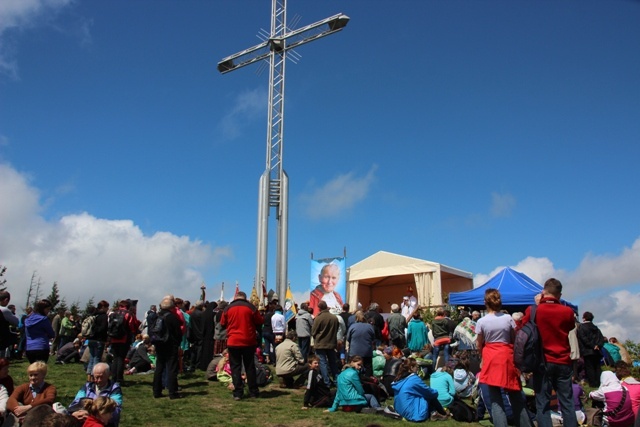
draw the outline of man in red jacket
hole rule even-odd
[[[238,292],[234,300],[224,309],[220,322],[227,332],[227,345],[234,389],[233,394],[234,400],[239,401],[244,395],[244,383],[242,377],[242,366],[244,365],[250,397],[259,397],[259,391],[256,381],[256,371],[254,358],[257,345],[257,328],[263,323],[264,319],[255,306],[246,300],[246,293]]]
[[[540,302],[537,308],[536,321],[543,350],[544,362],[544,369],[534,373],[534,389],[536,396],[537,419],[538,427],[552,427],[550,404],[552,389],[556,391],[559,402],[562,408],[563,426],[570,427],[577,427],[577,421],[574,409],[572,385],[572,377],[573,373],[571,356],[571,350],[568,337],[569,332],[575,328],[575,319],[573,310],[560,302],[562,290],[562,284],[558,279],[550,278],[545,283]]]
[[[113,355],[113,360],[111,368],[114,383],[117,382],[123,387],[124,381],[125,359],[134,337],[137,332],[139,323],[136,317],[131,312],[131,300],[120,300],[118,309],[109,314],[107,332],[110,341],[111,351]],[[120,321],[123,323],[122,328],[115,328],[108,324]]]

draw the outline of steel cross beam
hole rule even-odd
[[[348,23],[349,17],[343,14],[338,14],[293,31],[288,31],[286,24],[286,0],[272,0],[271,29],[268,40],[223,59],[218,64],[217,69],[223,74],[268,58],[270,66],[270,73],[266,165],[259,184],[256,265],[255,287],[258,295],[262,295],[261,280],[267,281],[268,229],[268,219],[271,206],[275,208],[277,221],[276,288],[281,301],[284,301],[287,285],[288,253],[288,177],[283,167],[284,94],[285,86],[285,67],[287,52],[294,48],[342,30]]]

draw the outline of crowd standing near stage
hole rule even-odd
[[[562,283],[551,277],[533,304],[521,313],[509,313],[503,305],[499,289],[486,290],[484,307],[420,307],[412,293],[399,297],[387,316],[375,301],[365,309],[342,304],[342,311],[322,300],[299,304],[297,315],[287,321],[277,294],[261,303],[237,290],[232,301],[206,301],[204,290],[195,303],[168,294],[138,318],[137,301],[123,299],[112,305],[102,300],[82,317],[67,310],[57,310],[44,298],[17,318],[9,291],[0,291],[0,426],[41,425],[119,426],[129,375],[150,375],[152,385],[149,395],[154,399],[182,399],[180,373],[198,373],[228,389],[231,400],[258,399],[264,386],[299,389],[300,409],[311,411],[368,413],[411,422],[454,420],[466,423],[488,418],[495,426],[552,426],[603,425],[613,427],[640,426],[640,382],[632,375],[638,364],[616,337],[605,338],[588,311],[579,316],[561,301]],[[46,381],[49,364],[77,364],[84,377],[72,402],[58,402],[55,385]],[[28,384],[14,384],[10,374],[11,359],[28,359]]]

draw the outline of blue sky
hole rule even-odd
[[[473,273],[479,286],[502,267],[511,266],[541,282],[553,275],[564,281],[566,296],[593,313],[606,334],[640,340],[640,296],[640,206],[636,194],[640,173],[640,2],[623,0],[535,2],[489,1],[291,1],[288,6],[289,22],[299,17],[297,28],[342,11],[352,19],[344,31],[296,49],[302,59],[287,65],[284,166],[290,178],[289,278],[298,299],[308,294],[309,258],[341,257],[346,246],[348,266],[382,250],[438,262]],[[248,291],[254,277],[258,179],[265,167],[268,71],[257,64],[222,76],[215,69],[219,59],[258,43],[258,30],[269,30],[270,1],[109,1],[34,0],[1,2],[0,12],[0,264],[8,265],[7,280],[18,305],[35,269],[46,294],[55,280],[68,300],[139,298],[145,307],[169,292],[194,301],[203,280],[216,298],[224,281],[229,296],[236,281]],[[268,280],[272,282],[276,264],[270,260]]]

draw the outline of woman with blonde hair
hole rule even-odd
[[[27,413],[34,407],[41,405],[47,405],[51,406],[55,401],[57,394],[56,388],[45,381],[47,373],[47,364],[42,361],[36,361],[28,366],[27,370],[28,378],[28,382],[17,387],[10,396],[6,404],[7,418],[11,417],[15,417],[14,422],[22,422]]]
[[[485,304],[488,314],[478,320],[476,325],[477,343],[478,349],[482,355],[482,368],[479,381],[489,386],[493,424],[497,427],[507,427],[507,418],[504,403],[501,392],[503,388],[508,395],[513,411],[514,422],[517,427],[532,425],[525,406],[520,379],[520,373],[514,363],[513,345],[515,338],[516,325],[512,317],[501,312],[502,305],[500,292],[496,289],[487,289],[485,293]]]

